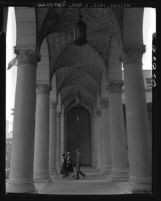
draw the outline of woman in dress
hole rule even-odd
[[[74,171],[73,166],[73,162],[70,152],[67,152],[67,170],[69,174],[72,173],[72,177],[74,177]]]

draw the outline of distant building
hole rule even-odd
[[[145,88],[146,102],[148,103],[152,103],[152,70],[143,70],[143,75]],[[125,89],[123,85],[123,89],[122,98],[123,103],[125,103]],[[124,81],[124,71],[122,71],[122,78]]]
[[[12,138],[12,131],[13,123],[7,120],[6,121],[6,138]]]

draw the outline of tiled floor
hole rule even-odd
[[[58,175],[51,181],[47,183],[47,182],[36,183],[35,186],[38,194],[52,194],[56,195],[77,194],[96,195],[96,194],[100,195],[101,194],[105,195],[114,194],[130,194],[132,193],[128,190],[129,186],[128,182],[111,182],[108,178],[103,175],[100,174],[97,170],[89,169],[83,169],[82,167],[83,172],[87,173],[85,178],[80,177],[79,181],[78,179],[77,181],[74,177],[62,178],[62,175]]]
[[[53,181],[47,184],[47,183],[36,184],[36,187],[38,191],[38,193],[43,194],[90,194],[90,195],[97,194],[126,194],[130,193],[128,190],[128,183],[126,182],[121,182],[119,186],[119,184],[110,182],[107,178],[102,175],[99,174],[87,173],[85,178],[80,177],[80,179],[79,180],[75,180],[77,179],[71,177],[69,178],[62,178],[60,175],[56,177]]]

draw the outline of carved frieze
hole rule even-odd
[[[50,108],[52,109],[56,109],[57,104],[58,103],[52,100],[50,100]]]
[[[46,84],[38,84],[36,88],[36,92],[37,94],[44,93],[49,93],[49,86]]]
[[[107,99],[101,99],[101,104],[102,108],[108,108],[109,106],[109,100]]]
[[[36,65],[39,60],[40,62],[40,55],[37,51],[36,53],[33,49],[27,49],[23,48],[15,47],[14,52],[15,50],[15,54],[17,55],[18,66],[23,64],[27,64]]]
[[[142,56],[144,52],[145,54],[145,45],[139,44],[128,44],[130,45],[126,45],[123,49],[121,54],[120,59],[124,64],[125,65],[131,63],[137,63],[142,65]]]
[[[114,81],[110,81],[108,86],[110,94],[111,93],[115,93],[113,92],[117,93],[121,93],[122,91],[123,81],[121,80],[112,80]]]

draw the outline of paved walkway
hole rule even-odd
[[[128,190],[129,186],[128,182],[111,182],[108,178],[103,175],[100,174],[97,170],[89,169],[83,169],[82,167],[83,172],[87,173],[85,178],[84,178],[80,176],[80,180],[76,180],[74,177],[62,178],[62,175],[58,175],[50,182],[36,183],[35,185],[38,194],[44,194],[65,195],[73,195],[77,194],[78,195],[82,194],[89,195],[94,195],[98,194],[99,195],[120,194],[130,194],[132,193]]]
[[[37,189],[39,194],[54,194],[58,195],[71,194],[84,194],[88,195],[99,194],[105,194],[103,195],[110,194],[130,194],[130,191],[128,191],[128,186],[129,186],[127,182],[121,182],[115,183],[108,181],[108,179],[104,176],[100,174],[96,173],[86,173],[86,177],[84,178],[80,177],[79,181],[72,177],[66,178],[62,178],[61,175],[56,176],[56,178],[54,178],[52,182],[46,183],[37,183],[36,186]]]

